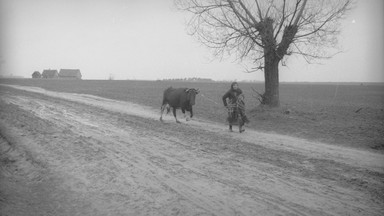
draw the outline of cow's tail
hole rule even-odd
[[[172,87],[168,87],[165,91],[164,89],[163,98],[162,104],[160,109],[161,109],[160,113],[161,111],[160,121],[162,121],[162,116],[165,109],[165,108],[167,109],[167,113],[166,113],[167,115],[170,111],[170,104],[169,106],[168,102],[166,98],[166,94],[167,96],[168,92],[172,90]]]
[[[162,106],[163,106],[168,103],[166,97],[166,96],[173,88],[172,87],[168,87],[168,88],[164,90],[163,97]]]

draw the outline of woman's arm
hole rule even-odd
[[[230,91],[226,92],[222,98],[224,106],[227,106],[227,100],[226,99],[230,96],[230,92],[228,92]]]

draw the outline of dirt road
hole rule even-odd
[[[384,156],[380,154],[274,134],[269,134],[248,130],[242,134],[236,132],[230,133],[224,125],[197,119],[176,125],[172,116],[165,116],[165,124],[159,121],[159,110],[135,104],[87,95],[52,92],[33,87],[0,85],[1,168],[0,205],[1,215],[384,215]]]

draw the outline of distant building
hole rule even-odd
[[[59,78],[64,79],[81,79],[82,77],[81,73],[79,69],[60,69],[59,75],[58,73]]]
[[[42,77],[41,73],[39,71],[35,71],[34,73],[33,71],[32,78],[33,78],[37,79]]]
[[[214,80],[207,78],[202,78],[194,77],[192,78],[179,78],[167,79],[163,79],[163,81],[169,81],[184,82],[214,82]]]
[[[49,79],[53,79],[58,78],[58,71],[56,70],[46,69],[48,70],[43,70],[42,74],[42,78]]]

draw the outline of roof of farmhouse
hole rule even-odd
[[[43,74],[49,75],[53,75],[58,73],[57,70],[47,69],[45,70],[43,70]]]
[[[80,70],[78,69],[60,69],[59,76],[64,77],[71,77],[75,76],[75,77],[80,75],[81,76]]]

